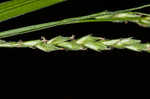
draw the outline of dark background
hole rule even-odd
[[[56,95],[48,97],[51,99],[74,99],[74,97],[70,96],[63,96],[59,95]],[[77,97],[76,99],[78,99]]]
[[[137,76],[138,81],[135,82],[139,82],[139,77],[144,78],[146,74],[143,76],[140,75],[144,74],[141,69],[144,69],[143,72],[150,69],[144,68],[149,65],[143,64],[148,62],[143,62],[141,66],[137,67],[137,65],[135,64],[132,65],[131,62],[127,62],[125,58],[120,64],[117,58],[108,57],[111,56],[145,56],[149,56],[149,54],[145,52],[140,53],[127,50],[121,50],[115,49],[111,51],[96,52],[91,50],[83,51],[58,51],[47,53],[43,52],[39,50],[27,49],[29,48],[23,49],[24,48],[19,49],[15,48],[11,49],[5,48],[0,48],[0,52],[1,62],[0,66],[7,69],[6,70],[2,69],[0,70],[6,72],[1,75],[7,80],[11,79],[8,85],[12,86],[12,84],[15,78],[20,81],[15,84],[21,83],[21,78],[23,83],[24,82],[33,86],[34,84],[39,90],[39,85],[45,86],[49,91],[53,86],[55,90],[60,91],[61,94],[64,93],[68,96],[75,92],[71,91],[77,89],[77,93],[79,90],[83,94],[83,90],[91,88],[95,88],[99,90],[98,86],[102,86],[105,84],[108,84],[105,86],[114,86],[115,88],[112,88],[113,92],[116,88],[113,82],[117,84],[119,85],[121,82],[125,82],[127,78],[132,78],[128,83],[130,83]],[[10,29],[36,24],[52,21],[54,21],[66,18],[79,16],[86,15],[94,13],[101,11],[108,10],[112,11],[130,8],[139,6],[150,3],[150,0],[69,0],[63,3],[52,6],[23,16],[0,23],[0,31],[4,31]],[[137,25],[132,23],[128,23],[128,25],[123,24],[105,23],[86,23],[82,24],[78,24],[62,26],[57,27],[19,36],[8,38],[5,40],[11,40],[15,41],[22,40],[26,40],[39,39],[42,35],[49,39],[58,35],[69,36],[73,34],[79,37],[84,36],[88,34],[92,34],[95,36],[99,36],[111,39],[127,37],[133,37],[141,40],[145,42],[150,42],[149,32],[150,34],[150,28],[142,28]],[[91,57],[89,57],[89,60],[78,58],[81,56],[97,56],[98,61]],[[54,99],[64,99],[64,96],[55,95],[50,98]],[[149,14],[149,9],[147,8],[144,10],[139,10]],[[73,99],[84,99],[81,97],[77,96],[73,96]],[[2,64],[4,57],[7,62],[3,65]],[[40,82],[41,80],[44,84],[35,85]],[[139,61],[137,60],[135,62],[131,59],[132,62],[136,63]],[[86,63],[89,63],[90,66],[87,66]],[[89,95],[85,94],[84,98]],[[67,56],[67,58],[62,57],[61,56]],[[105,56],[104,60],[100,60]],[[129,74],[133,72],[133,76]],[[36,81],[32,85],[32,81]],[[60,87],[64,87],[61,91]],[[12,64],[7,66],[7,63]],[[124,80],[120,81],[121,77]],[[55,58],[53,56],[60,56]],[[49,89],[47,85],[51,86]],[[110,60],[114,60],[111,63]],[[82,87],[86,85],[86,88]],[[109,90],[106,87],[105,90]],[[100,83],[105,83],[101,85]],[[136,85],[134,83],[131,85]],[[25,86],[26,84],[21,85]],[[8,75],[8,77],[4,76]],[[55,88],[59,87],[59,89]],[[130,75],[127,77],[125,76]]]
[[[64,99],[72,99],[72,96],[64,96]]]
[[[40,10],[32,13],[27,14],[23,16],[0,23],[0,31],[4,31],[10,29],[26,26],[36,24],[52,21],[60,20],[66,18],[81,16],[90,14],[95,13],[101,11],[108,10],[112,11],[130,8],[139,6],[150,3],[150,1],[148,0],[69,0],[65,2],[60,4],[59,4],[46,8]],[[150,30],[150,28],[143,28],[133,23],[124,24],[116,23],[85,23],[83,24],[77,24],[61,26],[43,30],[36,32],[23,35],[9,38],[6,38],[6,40],[14,41],[23,40],[23,41],[28,40],[38,39],[42,36],[44,36],[48,39],[59,35],[66,36],[70,36],[73,34],[77,36],[75,37],[80,37],[84,36],[88,34],[92,34],[95,36],[99,36],[111,39],[129,37],[134,37],[135,39],[139,39],[145,42],[149,42],[150,40],[149,36]],[[26,48],[18,48],[20,49],[15,48],[11,49],[5,48],[0,48],[0,54],[3,58],[3,56],[22,57],[38,57],[45,56],[43,57],[58,56],[148,56],[149,54],[145,52],[138,53],[138,52],[131,51],[127,50],[122,50],[114,49],[111,51],[96,52],[91,50],[83,51],[58,51],[47,53],[43,52],[39,50],[35,50]],[[147,13],[149,13],[149,8],[144,9],[139,11],[141,11]]]

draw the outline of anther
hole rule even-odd
[[[47,43],[48,41],[43,35],[41,38],[44,43]]]
[[[76,39],[75,38],[75,35],[73,35],[69,38],[72,40]]]

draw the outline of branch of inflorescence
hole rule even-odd
[[[4,38],[14,36],[23,34],[32,32],[41,30],[62,25],[71,24],[79,23],[94,22],[133,22],[141,26],[146,27],[150,27],[150,14],[143,13],[139,12],[133,12],[136,10],[142,9],[146,7],[150,7],[150,4],[142,6],[135,8],[129,9],[116,11],[110,12],[112,11],[105,11],[90,15],[80,17],[70,18],[58,21],[45,23],[36,25],[29,26],[16,29],[8,30],[9,31],[0,32],[0,38]]]

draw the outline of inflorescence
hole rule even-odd
[[[91,35],[87,35],[87,36],[82,37],[78,39],[75,39],[74,36],[70,37],[66,37],[58,36],[49,40],[44,39],[38,40],[25,41],[13,42],[6,42],[1,40],[0,43],[0,47],[11,48],[15,48],[13,47],[20,48],[28,48],[39,49],[43,51],[48,52],[60,50],[72,50],[70,51],[84,50],[89,49],[100,52],[98,51],[110,50],[114,48],[121,49],[128,49],[134,51],[140,52],[143,51],[150,52],[150,43],[143,43],[139,40],[134,39],[130,38],[126,38],[114,39],[112,40],[106,39],[99,37],[95,37]]]

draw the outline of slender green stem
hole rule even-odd
[[[126,12],[138,10],[145,8],[150,7],[150,4],[146,4],[148,5],[145,5],[134,8],[123,10],[122,9],[123,13],[125,11],[128,11]]]
[[[16,29],[8,30],[9,31],[0,32],[0,38],[11,37],[12,36],[19,35],[32,32],[40,30],[49,28],[62,25],[71,24],[77,23],[81,23],[80,20],[81,20],[94,17],[95,16],[102,15],[100,14],[104,15],[105,12],[102,12],[100,13],[87,16],[79,17],[75,18],[71,18],[58,21],[54,22],[50,22],[36,25],[29,26]]]
[[[53,38],[50,40],[43,39],[41,40],[34,40],[28,41],[10,42],[0,41],[0,47],[11,48],[30,48],[39,49],[43,51],[48,52],[60,50],[73,50],[71,51],[84,50],[89,49],[100,52],[98,51],[110,50],[114,48],[121,49],[128,49],[134,51],[140,52],[142,51],[149,52],[150,54],[150,43],[141,43],[141,41],[140,40],[136,40],[131,38],[124,38],[111,40],[102,38],[100,37],[96,37],[89,35],[82,37],[78,39],[76,39],[72,36],[73,37],[64,37],[60,36]]]

